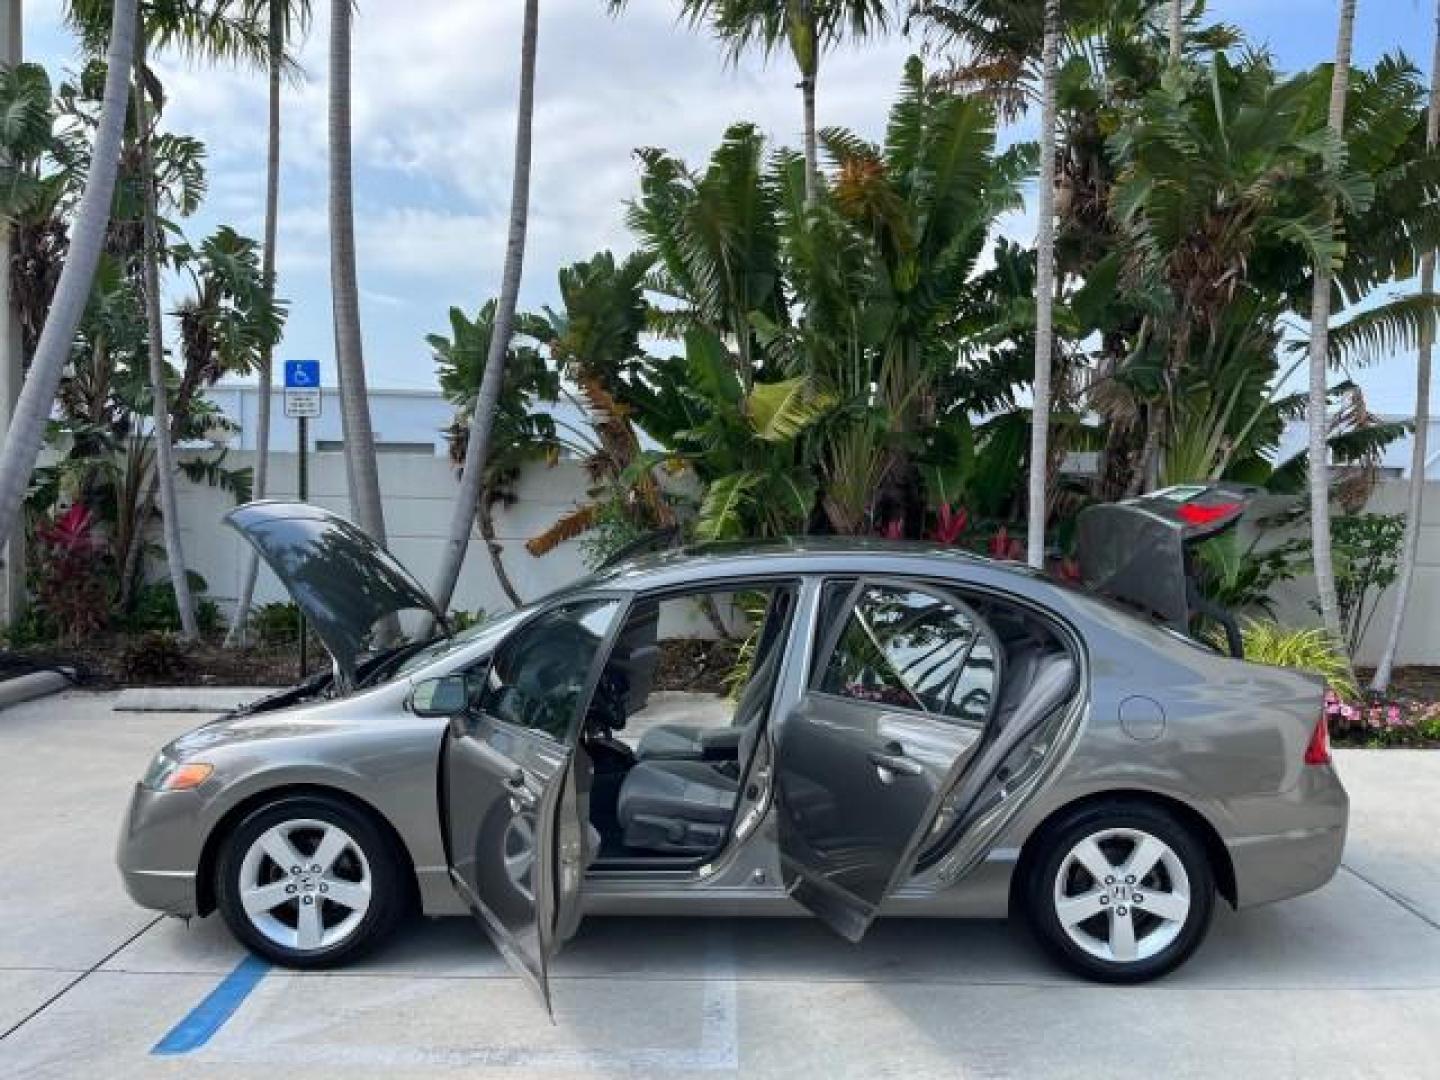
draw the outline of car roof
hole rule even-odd
[[[979,576],[1014,575],[1016,579],[1049,581],[1047,577],[1022,564],[1002,562],[939,544],[860,537],[791,537],[761,541],[730,541],[694,545],[630,558],[600,571],[576,585],[591,588],[647,589],[694,582],[698,579],[793,573],[936,574],[946,577],[973,578]]]

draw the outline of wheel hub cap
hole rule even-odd
[[[283,823],[266,831],[251,844],[242,862],[238,885],[242,906],[252,926],[270,941],[302,952],[335,947],[355,932],[369,909],[371,898],[371,870],[363,851],[351,836],[333,823],[301,818]]]
[[[1059,925],[1072,942],[1091,955],[1106,961],[1128,963],[1153,957],[1173,943],[1185,925],[1190,911],[1190,882],[1178,855],[1164,842],[1144,830],[1119,828],[1099,830],[1078,842],[1062,860],[1054,884],[1053,897]]]

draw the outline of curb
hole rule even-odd
[[[275,692],[278,688],[232,687],[203,688],[197,687],[144,687],[124,690],[117,695],[111,711],[122,712],[222,713],[231,711]]]
[[[0,709],[53,694],[74,687],[73,673],[67,674],[68,669],[36,671],[0,682]]]

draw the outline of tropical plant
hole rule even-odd
[[[598,565],[620,548],[655,530],[674,530],[678,518],[657,474],[657,454],[644,450],[633,417],[650,401],[642,373],[646,360],[639,341],[653,312],[643,291],[654,258],[640,251],[619,262],[605,251],[558,272],[561,307],[544,311],[545,326],[537,335],[548,347],[552,362],[575,390],[574,402],[589,422],[591,437],[566,429],[565,437],[583,463],[591,484],[587,499],[526,544],[532,555],[541,556],[566,540],[581,536],[582,554],[591,565]]]
[[[249,630],[262,645],[282,645],[299,641],[302,625],[302,618],[299,607],[292,602],[280,602],[276,601],[254,606],[249,615],[250,626]]]
[[[185,642],[173,633],[159,631],[148,633],[126,644],[120,656],[119,665],[121,674],[127,681],[170,682],[179,679],[189,668],[190,656]]]
[[[510,345],[523,267],[528,221],[536,68],[538,44],[538,0],[525,0],[521,42],[521,72],[516,117],[516,130],[510,213],[505,259],[491,342],[476,400],[472,409],[460,484],[433,594],[443,611],[449,607],[468,545],[471,531],[482,496],[497,410],[504,386],[504,364]]]
[[[862,40],[887,33],[889,26],[889,0],[680,0],[682,17],[695,26],[706,24],[723,43],[732,62],[751,48],[758,48],[767,56],[783,47],[788,48],[799,72],[803,106],[804,186],[806,202],[812,205],[818,200],[821,182],[816,97],[822,55],[845,39]],[[607,0],[612,13],[622,10],[629,0]]]
[[[103,164],[90,170],[69,238],[68,256],[58,279],[22,392],[10,419],[0,457],[0,539],[11,537],[43,440],[47,422],[78,325],[84,313],[105,239],[127,111],[127,93],[136,38],[137,0],[114,0],[106,56],[107,65],[100,123],[96,130],[92,159]]]
[[[562,447],[554,416],[539,407],[557,403],[560,393],[560,379],[536,346],[512,341],[503,365],[504,383],[494,407],[491,432],[494,445],[485,458],[485,472],[476,514],[482,538],[498,582],[514,607],[524,603],[503,564],[501,545],[496,540],[493,512],[494,504],[514,502],[514,484],[526,463],[553,460]],[[435,356],[442,393],[457,409],[449,434],[451,461],[460,466],[467,458],[473,418],[496,325],[498,301],[490,299],[471,320],[459,308],[450,309],[451,336],[432,334],[426,338]],[[524,314],[516,317],[518,331],[544,337],[549,325]]]
[[[1353,700],[1359,695],[1347,656],[1322,627],[1290,628],[1272,620],[1242,620],[1241,630],[1246,660],[1256,663],[1296,669],[1321,676],[1329,688],[1344,699]]]
[[[76,503],[50,520],[38,522],[35,527],[35,546],[45,571],[38,576],[35,599],[37,609],[57,629],[61,643],[73,645],[104,626],[108,609],[108,588],[111,577],[106,563],[104,542],[96,532],[97,516],[82,503]]]

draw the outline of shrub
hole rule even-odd
[[[1247,620],[1243,622],[1242,631],[1246,659],[1256,663],[1292,668],[1320,675],[1341,700],[1358,699],[1359,692],[1345,655],[1322,628],[1286,628],[1272,620]]]
[[[124,621],[124,628],[133,633],[177,633],[180,629],[180,618],[172,584],[168,577],[142,586],[136,595],[133,609]],[[193,571],[187,571],[187,576],[195,603],[197,625],[202,635],[211,637],[224,629],[225,621],[218,604],[204,595],[209,585],[202,576]]]
[[[452,610],[448,615],[447,620],[453,632],[458,633],[472,628],[486,621],[488,617],[486,611],[481,607],[472,611],[461,609]]]
[[[48,622],[52,624],[63,642],[72,644],[104,627],[109,609],[110,587],[102,538],[97,533],[95,515],[81,503],[75,503],[60,515],[37,523],[34,531],[36,554],[35,604]]]
[[[294,602],[272,602],[254,607],[250,613],[248,626],[251,632],[260,643],[266,645],[279,645],[299,642],[302,613]]]
[[[183,674],[188,666],[189,659],[187,651],[174,634],[163,632],[151,632],[127,644],[120,658],[121,675],[128,680],[173,680]]]

